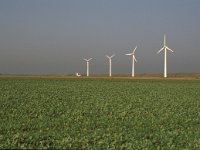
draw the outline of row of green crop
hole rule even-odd
[[[161,148],[166,149],[200,149],[200,94],[200,81],[164,81],[142,80],[115,80],[95,79],[91,80],[85,79],[78,80],[74,79],[40,79],[22,80],[18,79],[12,80],[0,80],[0,148],[59,148],[82,149],[124,149],[157,149]]]

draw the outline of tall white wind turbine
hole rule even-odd
[[[164,76],[166,79],[167,75],[167,50],[172,51],[170,52],[175,52],[169,48],[166,44],[166,37],[164,33],[164,45],[157,53],[157,54],[164,50]]]
[[[87,78],[89,75],[89,61],[93,59],[91,58],[87,59],[83,59],[86,61],[87,65]]]
[[[133,56],[132,57],[132,77],[136,76],[135,75],[134,70],[134,62],[138,62],[137,61],[135,57],[135,51],[137,48],[137,46],[136,46],[132,53],[126,54],[125,55]]]
[[[112,59],[115,55],[114,54],[111,56],[106,55],[106,56],[109,60],[109,75],[111,78],[112,74]]]

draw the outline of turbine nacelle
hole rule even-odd
[[[85,61],[90,62],[88,61],[92,60],[92,58],[86,59],[84,58]]]
[[[172,52],[175,52],[168,47],[166,46],[163,47],[157,52],[158,55],[161,51],[166,50],[168,50]]]
[[[161,52],[163,50],[168,50],[172,52],[175,52],[169,48],[166,44],[166,37],[164,33],[164,45],[157,53],[157,54]]]
[[[106,55],[106,57],[109,59],[111,59],[116,55],[114,54],[110,56]]]
[[[135,52],[137,48],[137,46],[136,46],[132,53],[126,54],[125,55],[129,56],[133,56],[134,61],[138,62],[137,61],[135,57]]]

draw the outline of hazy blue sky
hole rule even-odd
[[[136,56],[138,61],[135,69],[136,73],[163,73],[163,53],[155,54],[163,45],[163,36],[166,32],[167,42],[168,46],[176,52],[168,54],[168,72],[200,72],[200,0],[0,0],[0,73],[21,73],[30,74],[73,73],[78,72],[85,73],[86,69],[86,64],[82,58],[93,58],[90,65],[91,73],[108,73],[108,60],[104,55],[117,54],[113,59],[113,73],[131,73],[131,57],[123,55],[128,52],[137,45]]]

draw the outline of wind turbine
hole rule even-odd
[[[111,56],[106,55],[106,56],[109,60],[109,75],[111,78],[112,74],[112,59],[115,55],[114,54]]]
[[[137,61],[135,57],[135,51],[137,48],[137,46],[136,46],[132,53],[126,54],[125,55],[133,56],[132,57],[132,77],[134,77],[135,76],[134,71],[134,62],[138,62]]]
[[[169,48],[166,44],[166,37],[164,33],[164,45],[157,53],[157,54],[164,50],[164,76],[166,79],[167,75],[167,50],[172,51],[170,52],[175,52]]]
[[[87,66],[87,78],[89,75],[89,61],[93,59],[92,58],[86,59],[84,57],[85,62],[86,60]]]

